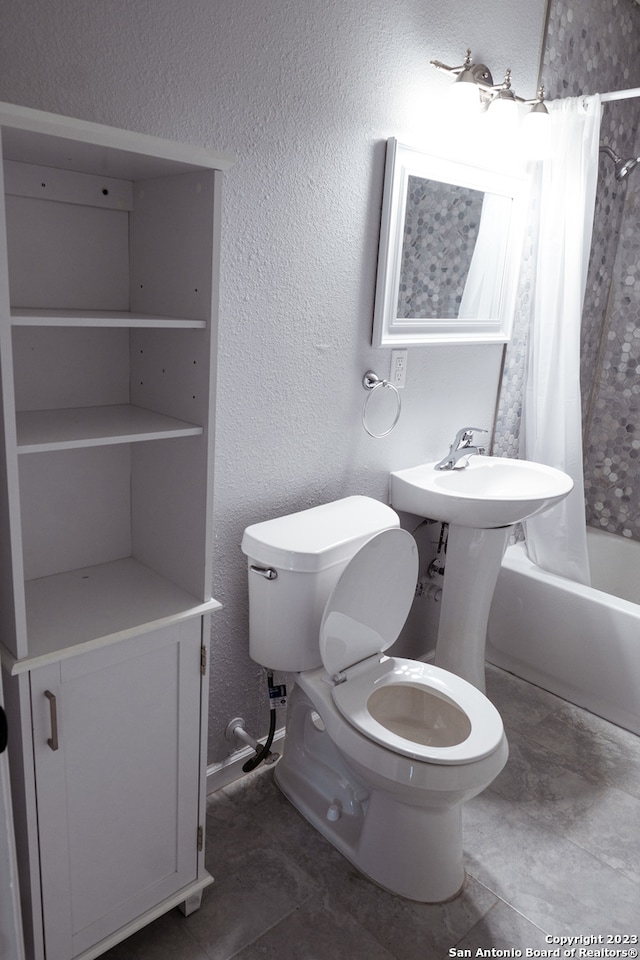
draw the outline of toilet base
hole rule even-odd
[[[274,770],[276,783],[295,808],[362,873],[378,885],[393,893],[419,902],[440,903],[454,898],[464,886],[461,803],[441,807],[411,805],[400,801],[387,791],[366,786],[352,770],[327,734],[306,697],[298,697],[288,706],[294,722],[288,722],[284,754]]]

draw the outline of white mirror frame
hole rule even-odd
[[[401,144],[391,137],[387,146],[372,343],[374,347],[428,344],[478,343],[500,343],[510,340],[520,264],[529,179],[523,175],[503,172],[427,154]],[[499,306],[496,316],[467,319],[457,318],[398,318],[397,313],[408,183],[410,175],[511,198],[513,202],[506,241]]]

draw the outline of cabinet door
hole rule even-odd
[[[35,669],[31,675],[31,688],[45,940],[47,960],[69,960],[195,879],[197,870],[201,674],[200,670],[201,620],[195,619]]]
[[[0,673],[0,948],[6,949],[6,956],[21,960],[25,958],[18,890],[18,876],[11,800],[9,786],[9,771],[5,749],[8,737],[8,728],[4,708],[2,677]]]

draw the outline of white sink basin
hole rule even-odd
[[[516,459],[473,455],[465,468],[450,470],[436,470],[433,462],[390,473],[390,502],[394,508],[427,518],[474,528],[487,529],[511,525],[543,511],[563,499],[572,489],[574,481],[563,471],[538,463]]]

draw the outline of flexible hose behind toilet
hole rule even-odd
[[[270,724],[267,739],[265,743],[255,756],[246,761],[242,768],[243,772],[250,772],[256,768],[260,763],[270,755],[270,750],[274,737],[276,726],[276,712],[272,697],[272,690],[276,689],[273,683],[273,671],[267,672],[267,678],[269,690],[270,708]]]

